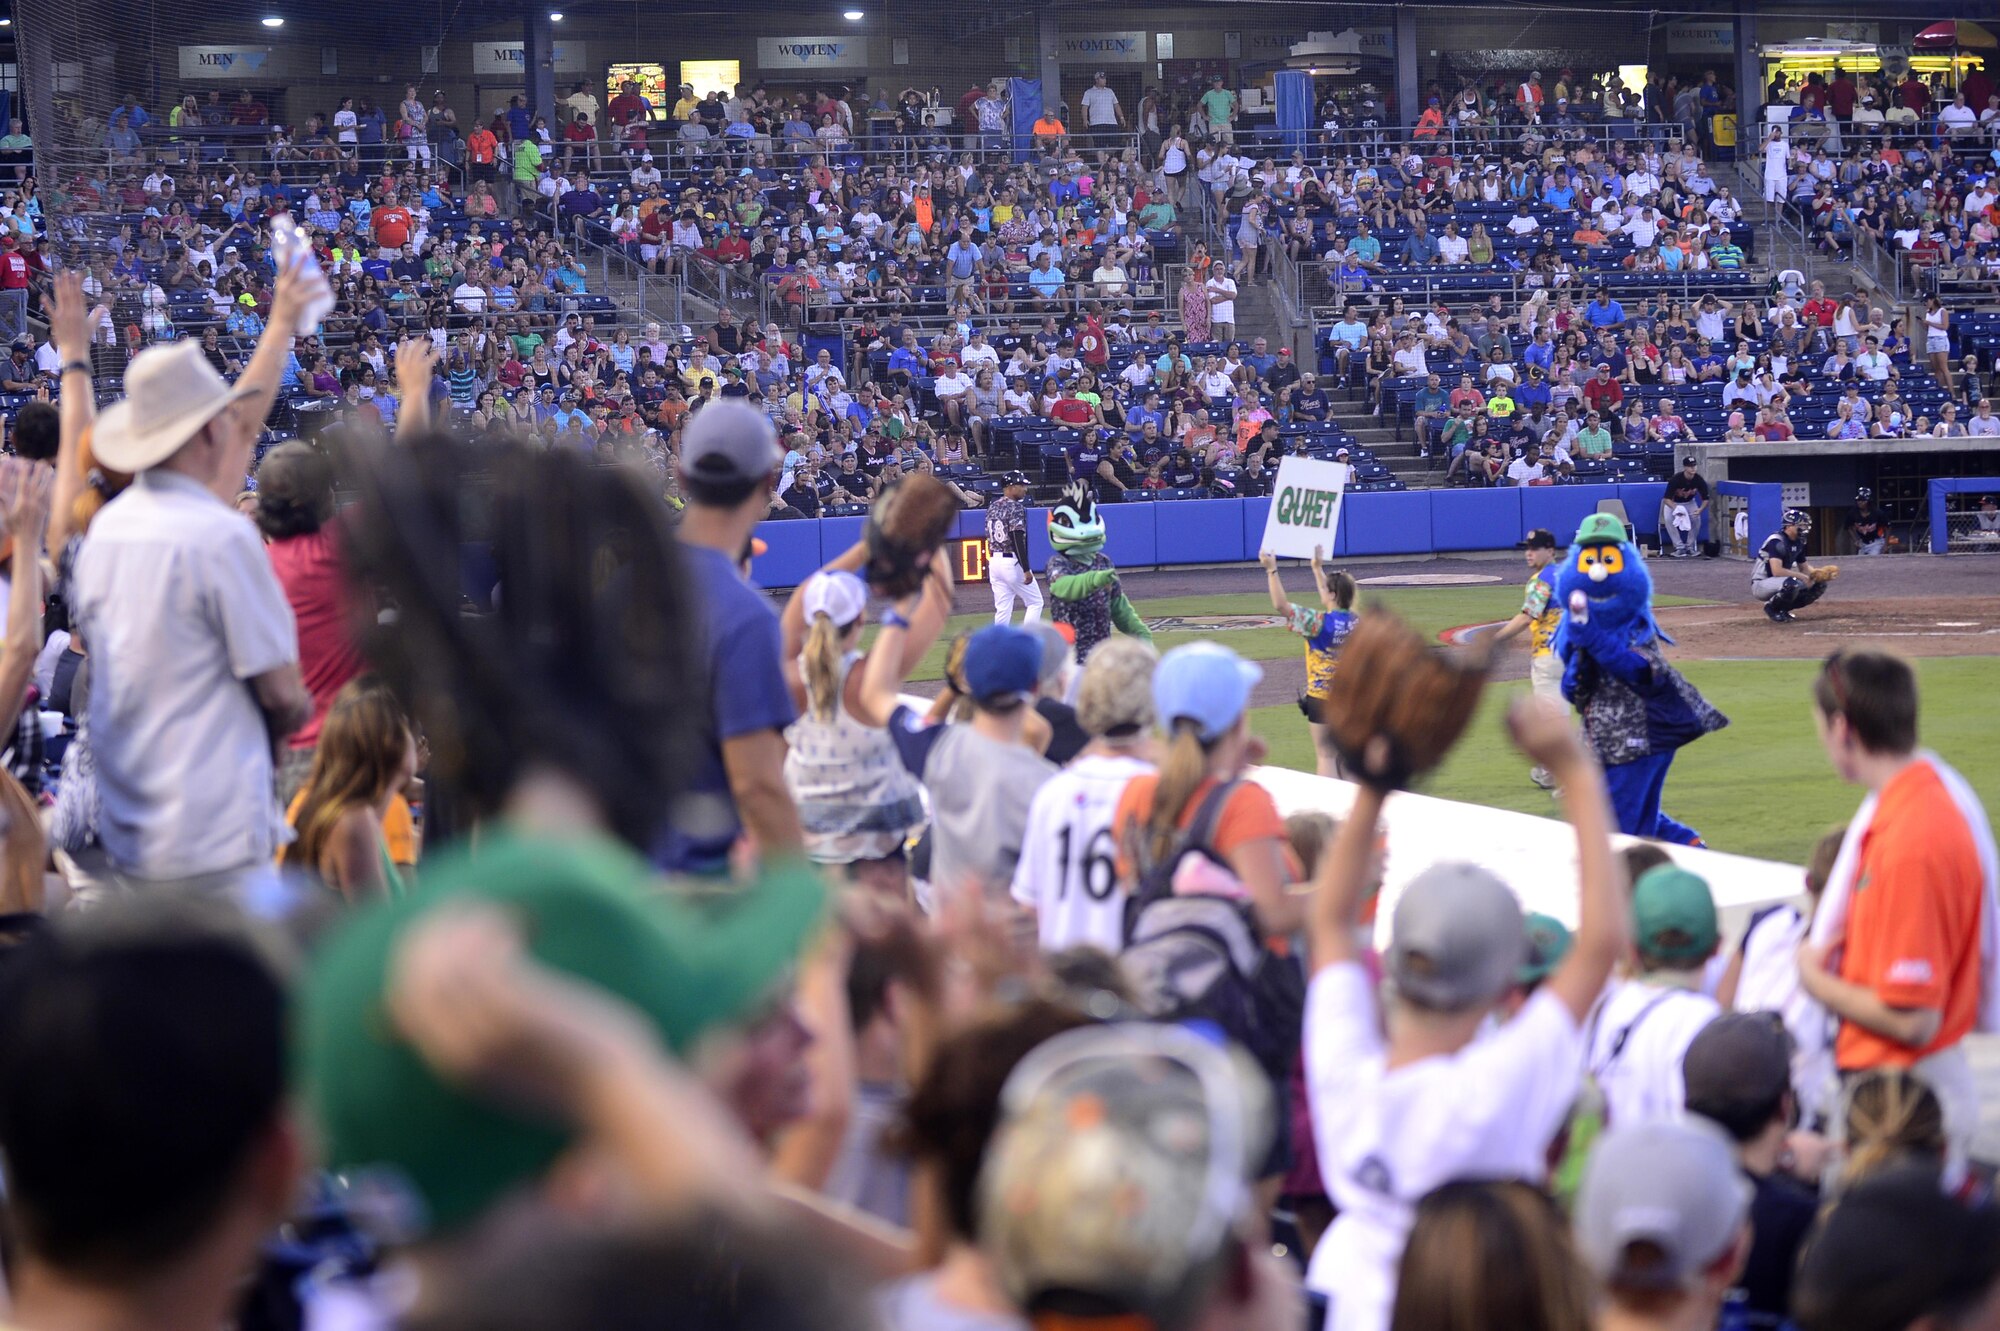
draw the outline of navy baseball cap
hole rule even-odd
[[[1002,699],[1009,695],[1027,695],[1034,693],[1040,678],[1042,650],[1039,639],[1028,630],[1000,625],[991,625],[975,633],[968,641],[962,671],[968,689],[975,701],[988,702]]]

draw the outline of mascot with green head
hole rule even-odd
[[[1556,600],[1568,609],[1556,631],[1554,648],[1566,666],[1561,690],[1580,712],[1586,738],[1603,766],[1619,829],[1627,834],[1695,846],[1704,844],[1697,832],[1660,811],[1666,773],[1680,747],[1729,724],[1665,659],[1660,644],[1670,641],[1653,618],[1651,578],[1640,553],[1618,518],[1601,512],[1585,518],[1556,577]]]
[[[1077,662],[1084,662],[1095,647],[1108,638],[1113,628],[1151,642],[1152,634],[1124,594],[1114,565],[1103,552],[1105,528],[1088,484],[1075,480],[1065,487],[1061,501],[1050,512],[1048,533],[1053,550],[1046,569],[1052,602],[1051,615],[1054,622],[1071,626]]]

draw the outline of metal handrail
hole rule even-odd
[[[1447,270],[1425,269],[1393,270],[1388,276],[1425,279],[1421,292],[1385,292],[1378,287],[1374,294],[1405,299],[1406,307],[1415,308],[1444,299],[1449,305],[1456,296],[1459,302],[1483,302],[1498,289],[1467,290],[1453,286],[1452,274],[1488,278],[1505,276],[1510,279],[1509,285],[1498,294],[1516,301],[1526,300],[1535,288],[1524,285],[1525,273],[1467,272],[1463,266]],[[1622,300],[1628,295],[1647,296],[1676,293],[1682,302],[1693,302],[1709,292],[1697,290],[1696,285],[1713,276],[1717,270],[1688,271],[1645,275],[1652,280],[1643,290],[1615,289],[1613,294]],[[1349,301],[1337,304],[1313,303],[1306,312],[1315,328],[1338,318]],[[1564,286],[1543,288],[1554,294],[1565,292],[1581,295],[1591,289],[1593,273],[1580,272],[1578,280]],[[1762,292],[1753,268],[1739,270],[1751,279],[1745,291]]]

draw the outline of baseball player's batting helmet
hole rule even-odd
[[[1858,500],[1872,500],[1873,494],[1872,488],[1868,487],[1859,487],[1855,492],[1855,498]]]

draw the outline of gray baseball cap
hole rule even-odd
[[[1682,1290],[1730,1247],[1747,1218],[1753,1188],[1738,1166],[1730,1140],[1713,1124],[1697,1117],[1674,1121],[1660,1120],[1613,1128],[1597,1142],[1585,1170],[1575,1207],[1574,1227],[1579,1249],[1599,1281],[1614,1288],[1662,1291]]]
[[[784,456],[770,417],[741,402],[720,400],[701,409],[688,424],[682,439],[681,466],[688,477],[719,483],[761,480],[780,467]]]
[[[1524,914],[1512,891],[1492,872],[1465,862],[1445,862],[1430,866],[1409,883],[1395,906],[1386,964],[1387,975],[1401,997],[1423,1008],[1450,1013],[1493,1001],[1508,989],[1529,953]]]

